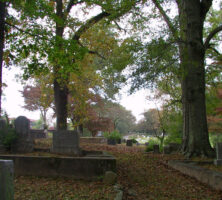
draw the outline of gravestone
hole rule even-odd
[[[34,147],[34,143],[33,139],[30,134],[30,122],[27,118],[23,116],[18,116],[20,117],[16,118],[14,123],[16,135],[17,135],[17,139],[16,140],[12,146],[12,152],[17,153],[21,153],[32,152]]]
[[[3,134],[5,134],[4,130],[6,130],[7,124],[6,126],[6,121],[5,120],[0,118],[0,153],[5,153],[5,148],[3,144],[3,140],[2,142],[3,138]]]
[[[58,130],[58,131],[53,132],[53,141],[52,150],[50,150],[54,153],[69,154],[71,154],[80,155],[81,151],[79,147],[79,136],[77,131],[62,130]]]
[[[13,176],[14,176],[13,161],[11,160],[0,160],[0,200],[13,200],[14,198],[14,186],[13,181],[14,183]]]
[[[166,154],[170,154],[171,153],[170,148],[170,147],[171,146],[167,145],[163,147],[163,153]]]
[[[160,153],[160,149],[158,144],[154,144],[153,147],[153,153],[159,154]]]
[[[175,152],[179,151],[180,147],[180,144],[176,143],[169,143],[170,149],[171,152]]]
[[[222,164],[222,143],[217,143],[216,146],[216,159],[214,160],[214,164],[217,166],[221,166]]]
[[[110,138],[107,139],[107,144],[110,145],[116,145],[117,141],[116,143],[116,139]]]
[[[127,140],[126,142],[126,146],[131,146],[129,147],[133,146],[133,140]]]

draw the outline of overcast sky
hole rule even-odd
[[[3,69],[3,82],[7,84],[7,86],[4,90],[3,92],[4,94],[2,106],[4,110],[8,113],[9,117],[16,117],[22,115],[27,117],[31,119],[39,119],[40,113],[41,112],[30,112],[22,108],[23,105],[24,107],[24,100],[20,92],[18,91],[21,91],[23,87],[21,84],[16,81],[15,75],[19,73],[19,69],[17,68],[12,68],[11,70]],[[127,88],[123,88],[121,92],[121,96],[122,96],[121,100],[119,101],[121,105],[123,105],[127,110],[131,110],[133,115],[135,116],[138,121],[142,118],[142,113],[146,110],[150,108],[154,108],[155,104],[147,100],[146,101],[146,96],[150,95],[148,90],[141,90],[131,95],[127,95]]]

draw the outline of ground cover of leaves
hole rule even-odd
[[[167,156],[148,153],[144,153],[144,149],[139,147],[127,147],[124,145],[113,146],[93,144],[82,144],[81,147],[86,150],[104,150],[109,152],[117,158],[117,170],[118,178],[117,182],[121,187],[124,193],[123,200],[222,200],[222,192],[215,191],[206,185],[202,184],[194,179],[184,175],[166,166],[163,162],[164,160],[173,159],[182,159],[182,157],[178,155],[173,155]],[[15,200],[78,200],[82,200],[86,199],[93,200],[108,199],[113,200],[115,195],[114,192],[113,187],[104,185],[100,180],[91,182],[71,180],[73,179],[55,178],[21,177],[17,177],[15,180]]]

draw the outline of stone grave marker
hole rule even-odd
[[[17,153],[17,152],[19,153],[32,152],[34,147],[34,144],[33,139],[30,134],[30,123],[29,119],[28,119],[24,116],[18,116],[20,117],[16,118],[14,123],[15,129],[17,135],[17,139],[15,143],[12,146],[12,152]]]
[[[13,161],[11,160],[0,160],[0,200],[13,200],[14,198],[14,179],[13,181],[14,174]]]
[[[216,146],[216,159],[214,160],[214,164],[217,166],[221,166],[222,164],[222,143],[217,143]]]
[[[167,145],[163,147],[163,153],[166,154],[170,154],[171,153],[170,148],[170,147],[171,146]]]
[[[116,139],[110,138],[107,139],[107,144],[110,145],[116,145],[117,143]]]
[[[63,130],[53,131],[53,144],[52,149],[51,151],[55,153],[68,154],[74,154],[78,155],[82,152],[81,151],[79,147],[79,135],[77,131]]]
[[[177,143],[169,143],[170,149],[171,152],[175,152],[179,151],[181,145]]]
[[[159,154],[160,153],[160,149],[158,144],[154,144],[153,147],[153,153]]]
[[[127,140],[126,142],[126,146],[131,146],[129,147],[133,146],[133,140]]]

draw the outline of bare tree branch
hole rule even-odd
[[[219,32],[222,31],[222,25],[219,26],[210,32],[206,39],[204,44],[205,50],[209,48],[210,48],[210,42],[213,37]]]
[[[105,60],[106,58],[100,54],[99,53],[99,52],[91,50],[89,50],[86,46],[85,48],[86,48],[88,49],[88,53],[97,55],[99,57]],[[84,48],[84,45],[79,41],[78,42],[78,43],[80,46]]]
[[[74,5],[80,4],[84,2],[85,1],[80,1],[76,0],[78,1],[74,0],[70,0],[68,4],[66,10],[67,15],[68,14]]]
[[[115,20],[114,22],[116,26],[117,26],[118,30],[122,31],[123,30],[126,35],[126,33],[127,31],[121,27],[120,26]]]
[[[6,23],[7,25],[12,27],[23,33],[24,33],[33,37],[37,37],[44,40],[48,40],[49,41],[47,37],[45,37],[42,35],[35,34],[28,32],[30,31],[23,30],[23,29],[18,27],[18,26],[8,23],[10,22],[5,21],[5,25]]]
[[[172,23],[170,19],[166,13],[163,9],[159,2],[156,0],[152,0],[152,1],[156,7],[157,8],[164,19],[164,20],[167,24],[171,32],[176,40],[178,40],[178,36],[177,31]]]
[[[95,24],[100,21],[106,17],[110,16],[110,14],[106,12],[103,12],[95,16],[90,19],[83,25],[78,29],[72,39],[78,41],[82,34],[84,33]]]

